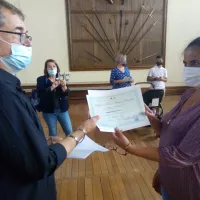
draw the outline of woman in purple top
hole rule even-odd
[[[165,115],[161,122],[157,118],[152,115],[150,110],[146,106],[146,113],[150,121],[151,125],[160,136],[160,142],[159,147],[134,147],[129,141],[117,128],[113,134],[113,138],[117,145],[134,155],[159,162],[160,175],[162,196],[164,200],[200,200],[200,38],[197,38],[187,46],[184,52],[184,63],[185,67],[184,74],[184,80],[187,85],[193,87],[193,88],[186,91],[183,95],[180,101],[169,113]]]
[[[117,66],[116,67],[112,69],[110,77],[110,83],[112,84],[112,88],[115,89],[127,87],[131,86],[131,84],[133,81],[128,68],[126,65],[127,63],[127,59],[126,55],[119,55],[116,59]]]

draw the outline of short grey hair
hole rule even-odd
[[[14,14],[17,14],[24,22],[25,18],[25,17],[21,10],[16,7],[10,3],[8,3],[8,2],[4,0],[0,0],[0,27],[2,27],[6,22],[6,18],[3,14],[2,12],[2,8],[8,9],[10,11]]]
[[[127,59],[127,56],[122,54],[118,55],[116,59],[116,63],[119,64],[121,63],[122,59]]]

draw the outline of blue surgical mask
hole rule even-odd
[[[26,68],[27,68],[30,63],[32,59],[32,47],[25,46],[20,44],[13,43],[11,44],[1,39],[0,40],[2,41],[10,45],[11,45],[11,55],[3,57],[0,57],[0,60],[11,73],[15,74],[20,71]]]
[[[47,70],[47,71],[49,75],[50,76],[55,76],[57,73],[57,69],[53,69],[55,70]]]

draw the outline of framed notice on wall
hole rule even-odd
[[[123,54],[127,55],[129,68],[133,69],[148,69],[154,64],[156,55],[161,55],[165,56],[166,26],[167,22],[167,0],[111,0],[66,0],[68,35],[69,47],[70,69],[72,71],[110,70],[115,64],[116,55]]]

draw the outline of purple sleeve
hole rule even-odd
[[[200,119],[196,119],[196,123],[192,124],[190,129],[185,136],[178,146],[173,146],[161,147],[159,148],[160,158],[160,165],[166,165],[171,167],[180,168],[181,168],[193,165],[199,162],[200,160]]]

